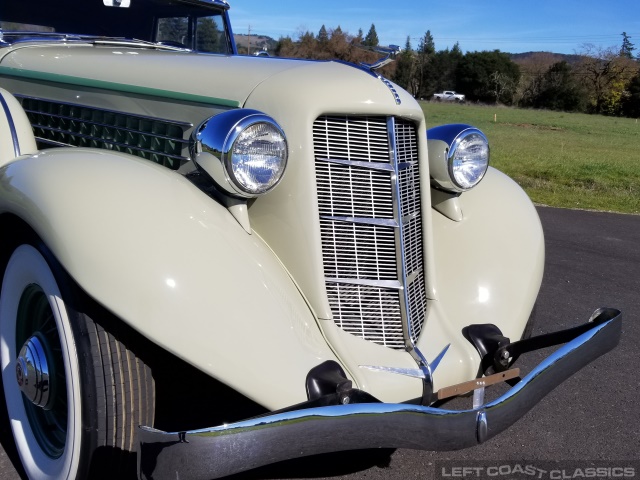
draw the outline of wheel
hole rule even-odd
[[[60,479],[95,478],[109,472],[108,478],[115,478],[135,467],[136,429],[139,424],[152,425],[154,408],[154,383],[149,368],[117,339],[89,316],[96,309],[71,281],[44,247],[24,244],[14,249],[5,269],[0,297],[0,359],[6,404],[14,438],[26,475],[32,479]]]

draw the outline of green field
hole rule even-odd
[[[491,164],[516,180],[527,192],[534,202],[552,206],[634,213],[640,213],[640,122],[634,119],[500,107],[450,104],[422,102],[429,127],[449,123],[467,123],[480,128],[488,137],[491,147]]]

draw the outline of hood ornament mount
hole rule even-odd
[[[397,90],[391,82],[375,71],[394,61],[401,50],[399,46],[395,45],[389,45],[388,47],[380,46],[370,46],[356,45],[357,48],[385,55],[384,57],[373,63],[369,63],[359,62],[358,67],[372,75],[378,78],[388,87],[392,94],[397,105],[401,105],[401,100]]]
[[[384,57],[371,64],[362,62],[360,62],[360,65],[372,71],[378,70],[379,69],[394,61],[401,50],[399,46],[395,45],[389,45],[388,47],[382,46],[369,46],[357,45],[357,47],[362,49],[368,51],[385,55]]]

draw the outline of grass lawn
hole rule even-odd
[[[634,119],[545,111],[519,109],[494,106],[482,106],[421,102],[429,127],[449,123],[466,123],[480,128],[488,137],[491,148],[491,164],[516,180],[527,192],[534,202],[553,206],[603,210],[630,213],[640,213],[640,122]]]

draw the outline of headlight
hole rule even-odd
[[[210,175],[215,182],[229,194],[245,198],[251,198],[267,192],[276,186],[284,174],[288,156],[288,149],[284,132],[274,120],[261,112],[243,109],[226,112],[215,116],[204,122],[194,133],[191,146],[191,155],[194,162]]]
[[[431,176],[437,185],[443,189],[458,193],[466,191],[476,186],[483,178],[489,165],[490,151],[487,139],[479,129],[465,125],[444,125],[446,126],[432,128],[427,132],[429,151]]]

